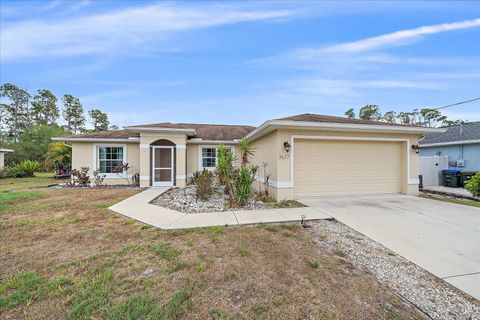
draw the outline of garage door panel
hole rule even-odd
[[[380,193],[396,193],[400,192],[401,154],[401,144],[397,142],[380,142],[320,140],[295,140],[294,179],[295,197],[311,196],[357,194]]]

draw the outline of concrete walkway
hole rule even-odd
[[[233,226],[264,223],[272,223],[301,221],[303,216],[305,220],[309,220],[328,219],[332,217],[322,210],[308,207],[296,208],[249,210],[230,211],[192,214],[188,214],[151,204],[149,202],[170,188],[150,188],[142,192],[109,207],[113,211],[147,224],[164,229],[177,229],[216,226]]]

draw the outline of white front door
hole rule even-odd
[[[174,186],[174,148],[169,146],[154,146],[152,152],[153,150],[152,181],[152,186]]]

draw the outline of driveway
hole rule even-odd
[[[411,196],[399,195],[373,195],[371,196],[316,198],[304,198],[299,200],[312,208],[322,211],[386,247],[476,298],[480,299],[480,208],[454,204]]]

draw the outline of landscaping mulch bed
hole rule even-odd
[[[312,233],[320,246],[343,256],[350,261],[357,267],[369,270],[377,280],[385,284],[423,312],[430,318],[437,319],[480,319],[480,302],[476,300],[406,259],[394,253],[382,245],[361,234],[339,222],[323,220],[313,224]]]
[[[161,206],[186,213],[199,213],[224,211],[247,210],[253,210],[273,208],[286,208],[303,207],[304,205],[296,201],[287,201],[277,202],[271,199],[265,199],[268,201],[261,201],[253,195],[245,205],[240,207],[229,207],[227,199],[221,186],[214,186],[214,190],[207,200],[202,200],[196,196],[196,187],[193,185],[182,188],[172,188],[151,201],[152,204]]]

